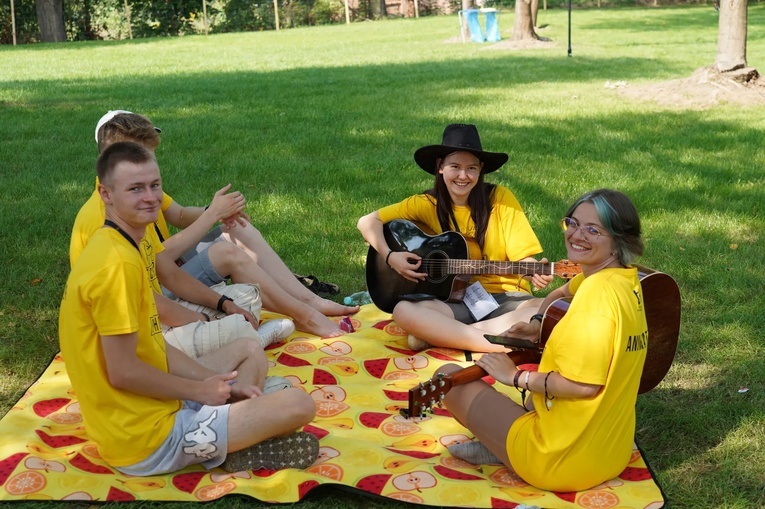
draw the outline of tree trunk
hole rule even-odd
[[[66,37],[63,14],[63,0],[36,0],[36,7],[38,23],[40,30],[42,42],[62,42],[66,40]]]
[[[715,68],[720,72],[726,72],[746,67],[747,9],[747,0],[722,0],[720,3],[718,33],[717,53],[715,61]]]
[[[534,32],[534,28],[532,23],[531,8],[531,0],[516,0],[515,7],[515,15],[514,24],[510,40],[514,41],[535,39],[539,39],[538,35]]]
[[[530,3],[530,10],[532,21],[532,27],[538,27],[537,18],[539,7],[539,0],[531,0]]]
[[[463,41],[470,41],[470,33],[468,25],[466,16],[462,16],[461,31],[461,36]],[[467,10],[472,8],[472,0],[461,0],[462,11]]]

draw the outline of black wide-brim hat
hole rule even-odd
[[[441,144],[424,146],[415,151],[414,156],[415,161],[422,169],[431,174],[436,174],[436,161],[454,152],[465,151],[472,153],[483,163],[483,173],[489,173],[497,170],[508,161],[509,157],[506,153],[483,151],[479,135],[476,126],[471,124],[450,124],[445,128]]]

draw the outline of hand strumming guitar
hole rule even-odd
[[[387,262],[390,267],[407,280],[417,283],[423,280],[427,277],[426,273],[417,271],[420,267],[422,263],[422,259],[419,255],[409,252],[404,251],[400,252],[395,252],[391,251],[387,256]]]

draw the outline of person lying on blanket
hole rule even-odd
[[[99,195],[105,204],[105,225],[93,234],[72,268],[61,303],[59,319],[60,346],[72,386],[79,400],[86,430],[105,461],[126,475],[149,476],[175,471],[196,463],[232,472],[249,469],[307,468],[318,457],[318,439],[309,433],[293,431],[311,421],[316,411],[312,398],[299,388],[285,388],[275,393],[261,390],[268,363],[263,349],[253,342],[243,359],[220,358],[220,370],[207,368],[167,343],[162,337],[154,295],[144,262],[142,237],[158,215],[163,197],[159,168],[152,152],[134,143],[115,143],[101,154],[97,163]]]
[[[163,203],[155,229],[164,246],[165,255],[158,255],[158,270],[163,286],[168,287],[165,281],[178,272],[173,260],[177,260],[183,270],[209,286],[218,284],[229,278],[236,283],[256,283],[260,286],[263,304],[267,309],[291,316],[300,330],[323,337],[337,336],[343,332],[339,325],[327,316],[354,314],[359,308],[345,306],[319,296],[300,283],[262,236],[252,225],[244,212],[245,198],[239,191],[231,191],[228,184],[216,193],[209,208],[181,206],[167,194],[163,194]],[[144,116],[122,110],[109,112],[100,119],[96,127],[96,139],[100,152],[116,141],[134,141],[153,151],[160,142],[157,128]],[[78,214],[70,245],[70,261],[74,260],[94,230],[98,228],[103,218],[103,211],[95,191],[88,203]],[[183,230],[170,237],[167,223]],[[157,299],[161,317],[163,315],[163,299]],[[209,231],[219,220],[223,226]],[[174,292],[166,290],[166,296],[175,297]],[[289,335],[291,330],[279,335],[280,339]],[[293,327],[285,321],[283,325]]]
[[[358,220],[358,228],[364,238],[397,273],[408,280],[418,282],[425,279],[426,274],[420,271],[422,258],[411,252],[391,250],[385,239],[383,225],[397,218],[420,223],[437,234],[453,230],[476,240],[485,259],[503,261],[536,261],[532,256],[541,252],[542,248],[517,199],[508,188],[484,182],[484,176],[500,168],[508,159],[508,154],[483,151],[479,135],[475,125],[453,124],[445,128],[441,145],[424,146],[415,152],[414,159],[422,169],[436,177],[433,189],[370,213]],[[479,282],[500,306],[477,321],[464,302],[452,303],[430,300],[416,302],[400,301],[393,310],[393,320],[409,333],[409,346],[413,351],[435,346],[483,352],[506,351],[505,347],[491,344],[484,338],[484,334],[498,334],[519,320],[529,318],[542,300],[532,300],[531,284],[538,288],[545,288],[552,280],[551,275],[534,275],[530,281],[519,276],[484,275],[473,278],[472,282]]]
[[[582,195],[566,212],[562,223],[569,260],[582,264],[582,273],[548,295],[538,310],[542,314],[555,299],[573,296],[569,309],[549,335],[537,372],[520,370],[506,354],[493,353],[485,355],[475,362],[500,383],[513,386],[522,393],[523,406],[517,404],[481,380],[455,387],[445,397],[444,404],[455,418],[472,432],[478,440],[448,447],[452,455],[475,464],[500,463],[513,470],[525,481],[541,489],[567,492],[588,489],[618,476],[628,464],[633,448],[635,428],[635,404],[646,354],[647,325],[638,270],[629,264],[643,252],[640,222],[636,209],[628,197],[617,191],[602,189]],[[517,323],[507,331],[509,335],[535,340],[539,338],[541,326],[538,320]],[[459,366],[452,364],[437,370],[446,374],[459,370]]]

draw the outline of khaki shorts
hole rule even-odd
[[[211,322],[200,321],[173,328],[162,325],[163,334],[168,343],[182,351],[193,358],[197,358],[221,347],[239,338],[251,339],[260,341],[260,337],[257,331],[246,321],[242,315],[227,315],[216,310],[180,299],[175,301],[183,306],[196,312],[204,312],[210,316]],[[232,298],[235,304],[249,312],[259,321],[262,304],[259,287],[253,284],[237,284],[227,285],[221,283],[210,287],[218,293]]]
[[[246,321],[242,315],[236,314],[208,322],[198,321],[180,327],[168,328],[164,333],[164,337],[167,342],[185,353],[190,357],[196,359],[222,347],[231,342],[241,338],[255,340],[261,345],[259,333]]]
[[[236,305],[251,313],[255,318],[259,320],[262,306],[262,301],[258,284],[235,284],[227,285],[222,282],[209,287],[220,295],[224,295],[232,299]],[[215,309],[176,298],[175,301],[184,307],[196,312],[203,312],[207,314],[212,318],[217,319],[227,316],[226,314]]]

